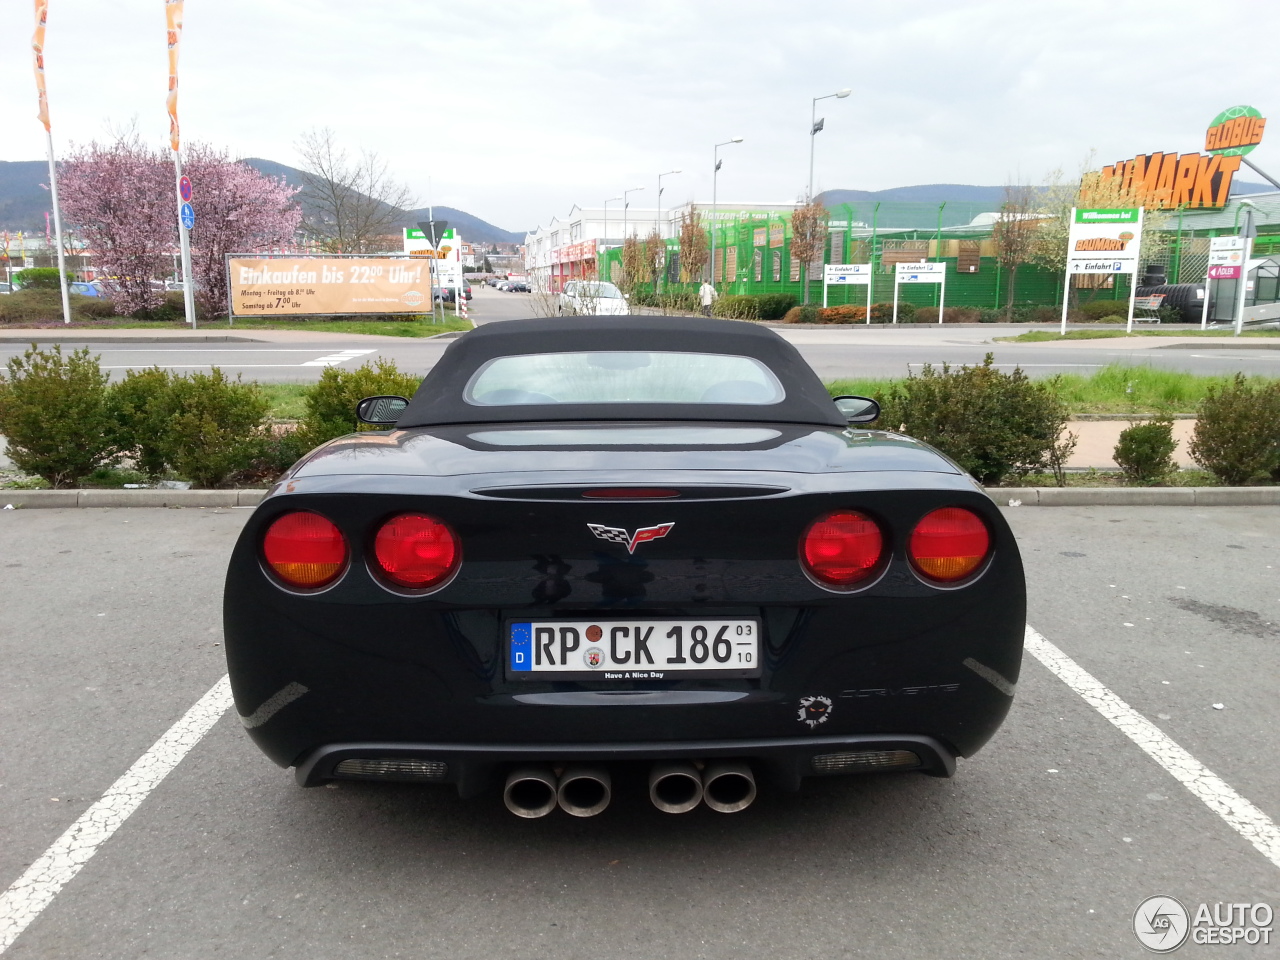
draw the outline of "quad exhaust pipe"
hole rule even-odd
[[[702,802],[704,792],[701,774],[692,762],[683,761],[657,762],[651,769],[649,777],[649,798],[653,805],[663,812],[675,814],[690,812]]]
[[[546,816],[557,807],[557,778],[549,766],[526,766],[514,769],[509,775],[504,788],[503,799],[508,810],[518,816],[531,819]]]
[[[712,761],[700,771],[697,764],[687,761],[660,761],[651,768],[648,783],[650,800],[659,811],[675,814],[690,812],[701,803],[720,813],[737,813],[749,807],[758,795],[753,771],[744,761]],[[612,784],[609,772],[604,767],[585,765],[568,766],[558,777],[550,765],[529,765],[514,768],[508,776],[503,790],[503,801],[509,811],[518,816],[531,819],[547,816],[557,807],[575,817],[593,817],[607,809],[612,797]]]
[[[607,770],[601,767],[583,766],[572,766],[565,769],[559,780],[556,796],[560,808],[570,815],[580,817],[593,817],[604,811],[611,801],[611,777]]]
[[[702,773],[703,800],[709,808],[721,813],[734,813],[743,811],[754,802],[757,792],[755,778],[749,766],[742,761],[716,761],[707,765]]]

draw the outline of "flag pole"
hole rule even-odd
[[[179,47],[183,23],[183,0],[165,0],[169,70],[167,108],[170,118],[170,136],[174,159],[175,175],[175,191],[183,280],[184,311],[187,324],[194,330],[197,325],[195,312],[189,229],[183,221],[183,208],[186,201],[182,195],[182,172],[178,115],[177,116]]]
[[[68,284],[65,263],[65,257],[58,194],[55,158],[53,144],[50,130],[46,129],[47,148],[50,180],[50,187],[57,252],[57,260],[64,320],[64,324],[69,325],[71,321]]]
[[[32,44],[39,105],[38,117],[46,131],[47,153],[49,167],[51,200],[53,211],[58,259],[58,267],[64,323],[69,326],[71,319],[57,188],[56,167],[48,108],[43,55],[44,39],[47,26],[47,0],[34,0],[35,23]]]

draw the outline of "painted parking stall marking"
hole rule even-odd
[[[232,705],[229,678],[225,675],[175,723],[83,814],[0,896],[0,953],[4,952],[127,819]]]
[[[1261,810],[1247,800],[1057,647],[1028,625],[1025,634],[1025,649],[1115,726],[1276,866],[1280,868],[1280,828]]]
[[[325,367],[338,365],[365,355],[376,352],[372,349],[351,349],[302,363],[301,366],[320,366]]]

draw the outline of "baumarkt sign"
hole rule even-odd
[[[1104,184],[1116,187],[1125,200],[1150,208],[1207,207],[1223,207],[1229,198],[1233,176],[1241,165],[1241,156],[1251,151],[1261,142],[1266,122],[1255,108],[1242,105],[1225,110],[1212,120],[1206,133],[1205,148],[1210,155],[1195,153],[1151,153],[1104,167],[1101,173]]]
[[[1132,274],[1137,272],[1138,255],[1141,243],[1142,211],[1138,208],[1119,208],[1093,209],[1082,208],[1074,210],[1069,232],[1067,259],[1067,274]]]

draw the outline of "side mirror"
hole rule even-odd
[[[362,399],[358,404],[356,410],[356,417],[364,423],[376,425],[394,425],[408,405],[409,401],[405,398],[398,396],[375,396]]]
[[[855,396],[841,396],[833,399],[837,407],[849,424],[862,423],[869,423],[874,421],[880,416],[880,406],[876,401],[870,398]]]

